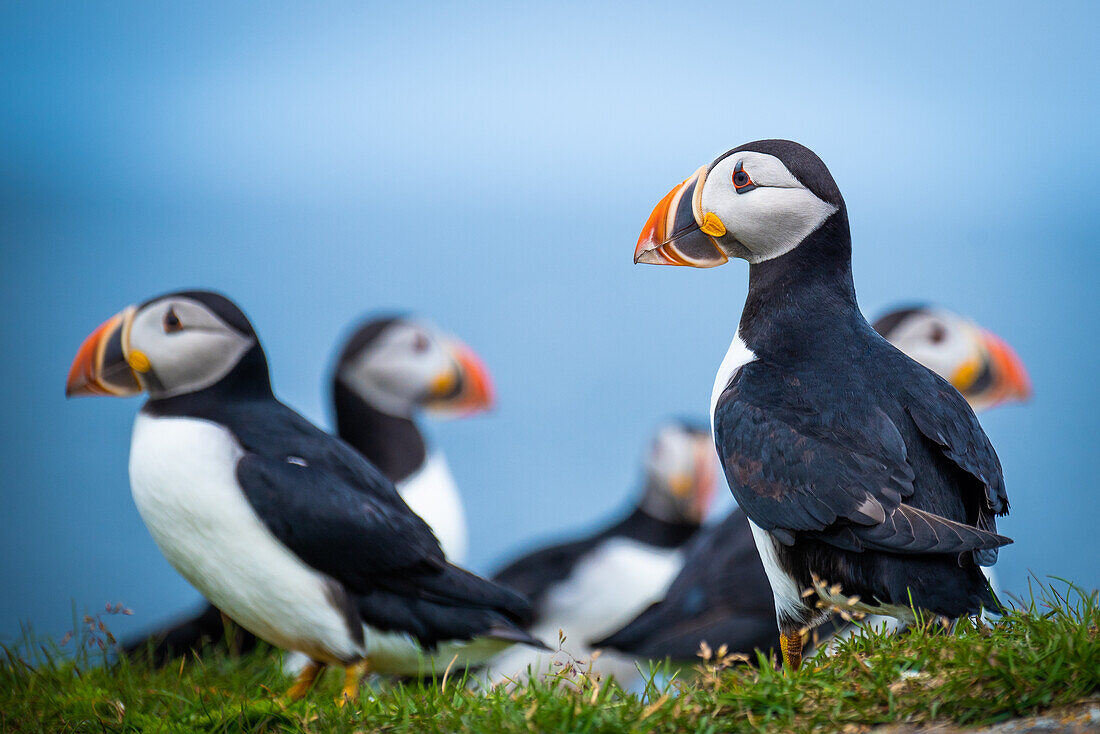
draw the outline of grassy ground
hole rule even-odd
[[[7,731],[194,731],[209,732],[506,731],[635,732],[864,731],[878,724],[949,722],[964,725],[986,724],[1100,697],[1100,605],[1096,594],[1063,585],[1042,588],[1038,599],[1021,605],[991,626],[963,621],[952,636],[930,630],[893,638],[871,631],[841,644],[833,657],[811,662],[797,673],[745,666],[714,653],[690,678],[653,671],[644,693],[630,693],[574,670],[563,670],[558,678],[481,692],[469,690],[458,675],[426,684],[374,683],[355,705],[339,708],[334,701],[342,677],[332,672],[305,700],[290,705],[278,696],[290,683],[269,650],[239,658],[224,653],[157,671],[123,660],[105,665],[110,645],[105,623],[86,617],[79,632],[62,647],[25,642],[0,654],[0,729]]]

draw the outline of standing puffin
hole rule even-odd
[[[772,592],[745,514],[736,508],[720,523],[702,528],[686,549],[684,566],[664,597],[614,634],[593,644],[598,648],[605,648],[646,660],[695,661],[703,641],[716,650],[724,645],[731,652],[747,653],[779,648]],[[937,307],[912,307],[892,310],[874,322],[874,328],[901,350],[950,381],[977,411],[1011,400],[1027,400],[1031,387],[1022,362],[1002,339],[961,316]]]
[[[440,416],[466,416],[492,407],[493,393],[489,373],[474,352],[462,342],[427,321],[401,316],[371,318],[357,326],[341,347],[330,379],[332,403],[339,436],[362,454],[389,479],[412,510],[428,523],[451,563],[464,563],[467,547],[467,530],[461,497],[442,452],[431,450],[415,419],[422,410]],[[132,655],[148,650],[155,665],[220,642],[226,634],[226,623],[216,606],[207,604],[200,613],[123,645],[126,653]],[[231,645],[237,652],[247,652],[255,646],[256,636],[237,627]]]
[[[219,294],[203,291],[170,293],[127,308],[100,326],[82,343],[68,377],[66,395],[150,395],[135,420],[130,453],[130,481],[135,503],[159,548],[176,570],[236,623],[274,645],[306,654],[311,660],[287,694],[292,698],[304,696],[326,664],[346,667],[344,697],[354,698],[364,670],[411,675],[443,669],[455,658],[460,667],[479,662],[515,642],[541,645],[524,631],[531,607],[521,596],[448,563],[429,526],[409,509],[390,481],[350,445],[320,430],[274,397],[263,350],[249,321],[237,306]]]
[[[660,597],[683,564],[683,546],[697,532],[712,499],[716,483],[713,450],[707,428],[683,420],[660,425],[645,460],[645,480],[640,500],[630,514],[598,531],[575,540],[539,548],[510,563],[493,576],[493,580],[524,593],[533,603],[532,635],[556,640],[560,629],[568,637],[567,649],[578,659],[590,652],[589,642],[616,629]],[[546,672],[550,659],[516,647],[492,662],[492,679],[522,675],[529,667],[535,674]],[[603,673],[613,673],[613,662],[601,659]],[[633,662],[625,666],[632,672]]]
[[[911,621],[913,608],[948,618],[974,614],[997,603],[978,565],[993,565],[999,547],[1012,541],[996,533],[996,517],[1009,511],[999,460],[966,400],[947,381],[900,352],[869,325],[858,309],[852,276],[850,235],[845,203],[828,169],[812,151],[792,141],[763,140],[736,147],[702,168],[666,195],[651,214],[635,249],[634,262],[713,268],[736,256],[750,262],[748,294],[738,329],[716,376],[711,403],[714,440],[730,489],[747,517],[773,593],[784,663],[792,669],[800,665],[804,631],[823,617],[815,602],[801,593],[814,586],[825,603],[845,603],[858,596],[857,610]]]

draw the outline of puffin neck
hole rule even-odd
[[[373,406],[338,379],[334,379],[333,402],[338,435],[363,455],[392,481],[396,483],[406,479],[422,467],[427,456],[427,446],[422,434],[411,418],[396,416],[384,412]]]
[[[632,539],[654,547],[669,548],[679,547],[696,533],[700,527],[700,523],[685,521],[670,521],[656,517],[639,506],[619,522],[603,533],[610,537],[622,537]]]
[[[221,408],[230,402],[274,400],[266,358],[260,345],[256,342],[242,357],[229,373],[213,385],[193,392],[161,398],[151,397],[142,408],[142,412],[153,415],[172,416],[207,417],[218,413]]]
[[[777,258],[750,265],[748,293],[739,326],[739,336],[758,358],[766,358],[775,354],[812,348],[821,333],[848,329],[853,319],[863,321],[856,299],[851,266],[851,244],[846,210],[842,207],[793,250]]]

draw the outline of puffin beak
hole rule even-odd
[[[143,389],[127,357],[129,332],[136,308],[130,307],[106,321],[92,332],[81,345],[70,369],[66,385],[66,397],[97,395],[124,397],[139,394]],[[141,353],[134,353],[134,357],[140,362],[147,361]]]
[[[997,403],[1008,401],[1025,401],[1031,397],[1032,393],[1031,381],[1022,361],[1011,347],[1001,338],[989,331],[982,330],[981,338],[989,357],[990,367],[993,374],[994,398]]]
[[[1031,383],[1023,363],[1009,345],[996,335],[982,327],[973,326],[970,337],[974,345],[974,354],[961,365],[951,377],[950,381],[966,398],[976,410],[983,410],[1008,401],[1026,401],[1031,395]]]
[[[709,435],[697,441],[695,447],[695,462],[696,490],[694,498],[696,516],[702,521],[707,515],[716,489],[715,452],[713,441]]]
[[[434,413],[458,417],[471,415],[491,408],[494,402],[494,392],[489,372],[480,359],[468,346],[455,339],[450,339],[446,346],[453,365],[440,373],[432,382],[428,399],[425,404],[428,410]]]
[[[634,255],[634,263],[689,266],[701,268],[714,267],[725,263],[729,260],[714,238],[724,233],[724,226],[716,216],[702,214],[700,199],[707,172],[705,165],[661,199],[651,214],[639,238]]]

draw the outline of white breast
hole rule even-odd
[[[711,417],[712,434],[714,427],[714,412],[719,399],[733,377],[741,367],[755,360],[755,354],[747,347],[738,334],[735,334],[718,370],[712,390],[709,413]]]
[[[175,569],[215,605],[241,625],[276,646],[303,652],[318,660],[333,663],[349,661],[361,656],[364,650],[351,639],[345,620],[332,601],[332,582],[303,562],[271,534],[243,495],[236,478],[236,467],[243,451],[231,433],[223,427],[205,420],[139,414],[134,425],[130,458],[130,480],[135,503],[156,544]]]
[[[465,560],[467,552],[467,526],[460,494],[443,454],[434,453],[427,458],[421,469],[397,485],[397,489],[410,508],[430,526],[440,543],[448,560],[453,563],[461,565]]]
[[[611,538],[579,562],[569,577],[548,590],[539,612],[540,619],[531,629],[531,634],[555,648],[560,630],[568,637],[563,649],[576,658],[585,659],[591,651],[587,643],[618,630],[651,604],[661,599],[683,564],[683,554],[677,549],[658,548],[624,538]],[[549,655],[518,646],[493,662],[492,680],[513,678],[523,673],[529,665],[536,672],[546,672],[552,662]],[[599,658],[598,670],[605,674],[611,672],[612,655]],[[618,678],[633,670],[631,661],[624,671],[615,671]]]

